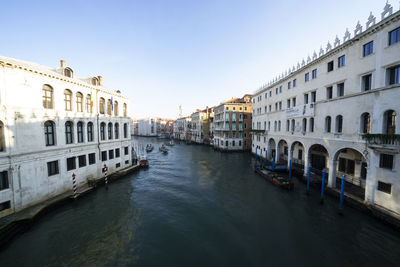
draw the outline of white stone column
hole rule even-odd
[[[333,188],[331,187],[335,187],[336,183],[336,176],[337,160],[333,159],[329,159],[329,169],[328,182],[327,186]]]
[[[307,176],[308,168],[309,163],[310,165],[309,161],[310,163],[309,158],[309,153],[305,153],[304,158],[304,176]]]
[[[291,147],[288,146],[288,157],[287,165],[288,169],[290,166],[290,162],[292,159],[293,150],[290,150],[289,148]]]
[[[377,183],[377,177],[376,173],[377,167],[379,163],[379,156],[378,154],[373,152],[374,151],[369,151],[370,153],[370,158],[369,162],[367,166],[367,175],[366,179],[365,196],[365,202],[366,202],[371,205],[374,205],[375,189],[376,191]]]

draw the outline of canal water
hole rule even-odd
[[[156,147],[148,156],[151,165],[149,169],[134,173],[111,184],[108,191],[103,187],[77,201],[59,208],[42,218],[27,232],[16,239],[0,253],[0,266],[224,266],[400,266],[400,233],[350,207],[345,207],[343,216],[338,215],[338,200],[327,197],[324,205],[319,205],[319,192],[313,188],[310,196],[305,196],[305,185],[296,181],[294,192],[288,192],[273,186],[253,173],[251,166],[253,158],[249,154],[215,152],[210,147],[195,145],[176,144],[166,156],[157,151],[161,141],[154,138],[137,138],[132,141],[140,144],[153,143]]]

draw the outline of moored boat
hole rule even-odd
[[[170,142],[164,143],[164,145],[169,146],[174,146],[174,143],[172,139]]]
[[[264,169],[256,168],[255,167],[255,172],[266,180],[277,186],[284,188],[288,190],[292,190],[294,186],[293,182],[286,178],[277,174],[270,172]]]
[[[149,167],[149,163],[146,157],[146,156],[143,155],[139,157],[139,163],[140,167],[145,167],[143,168],[148,167]]]

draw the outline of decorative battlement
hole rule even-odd
[[[318,55],[314,49],[312,57],[308,56],[306,60],[303,58],[301,62],[299,62],[291,68],[289,66],[288,70],[277,76],[257,89],[254,94],[258,94],[260,92],[268,88],[273,87],[284,79],[303,68],[307,67],[307,66],[328,53],[354,39],[363,33],[363,26],[360,24],[359,20],[354,31],[354,35],[352,38],[350,31],[346,28],[342,44],[337,34],[333,44],[333,48],[329,40],[324,51],[323,47],[321,46]],[[393,14],[393,8],[391,4],[387,1],[385,5],[381,14],[381,22],[389,17]],[[376,25],[376,18],[371,11],[366,23],[366,28],[364,32],[368,30],[372,27]]]

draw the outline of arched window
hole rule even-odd
[[[77,113],[78,112],[83,112],[83,94],[79,92],[76,95]]]
[[[366,112],[361,115],[360,124],[360,132],[363,133],[370,133],[370,117],[369,113]]]
[[[106,125],[103,121],[100,126],[100,136],[101,140],[105,140],[105,131]]]
[[[307,119],[305,118],[303,118],[302,123],[302,132],[305,133],[306,132],[307,124]]]
[[[291,124],[291,131],[294,132],[295,130],[295,121],[296,120],[292,119]]]
[[[73,123],[71,121],[67,121],[65,124],[66,143],[67,144],[72,144],[73,142]]]
[[[86,97],[86,110],[88,113],[92,113],[92,111],[93,103],[91,98],[91,94],[88,94]]]
[[[78,122],[77,125],[77,135],[78,143],[83,143],[84,140],[83,135],[83,122]]]
[[[48,85],[44,85],[43,88],[43,107],[46,109],[52,109],[54,108],[53,103],[53,89],[52,87]]]
[[[92,142],[94,140],[93,135],[93,124],[92,122],[88,122],[87,127],[87,140],[88,142]]]
[[[290,122],[288,119],[286,122],[286,131],[288,132],[290,129]]]
[[[54,146],[55,144],[55,125],[53,121],[46,121],[44,124],[45,136],[45,140],[46,146]]]
[[[278,121],[278,131],[281,131],[281,121]]]
[[[64,75],[71,78],[73,77],[73,73],[72,69],[68,68],[65,68],[64,71]]]
[[[114,101],[114,116],[118,116],[118,102],[116,101]]]
[[[109,98],[107,101],[107,114],[110,115],[111,115],[112,111],[111,110],[111,101]]]
[[[274,131],[277,131],[277,121],[274,121]]]
[[[108,126],[108,140],[111,140],[112,138],[112,123],[109,123]]]
[[[5,140],[4,129],[4,125],[2,121],[0,121],[0,152],[6,151],[5,150]]]
[[[127,117],[127,105],[125,102],[123,105],[123,116],[126,117]]]
[[[314,118],[310,118],[309,121],[309,130],[310,132],[314,132]]]
[[[116,122],[114,127],[115,134],[114,135],[115,139],[119,139],[119,124],[117,123]]]
[[[72,93],[69,89],[65,89],[64,92],[65,109],[67,111],[71,111],[72,109]]]
[[[124,129],[124,138],[128,138],[128,128],[127,123],[124,123],[124,127],[123,125]]]
[[[99,108],[100,114],[104,114],[105,112],[105,100],[104,98],[100,98]]]
[[[342,115],[338,115],[337,117],[336,115],[336,120],[335,127],[336,125],[335,129],[337,133],[342,133],[343,119]]]
[[[393,110],[389,110],[384,113],[384,133],[387,134],[395,134],[396,132],[395,128],[396,126],[396,112]]]
[[[331,131],[331,118],[332,117],[328,116],[325,118],[325,132],[330,133]]]

